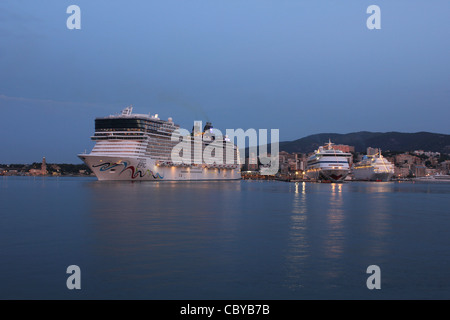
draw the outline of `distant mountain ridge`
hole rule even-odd
[[[419,150],[438,152],[450,154],[450,135],[444,134],[425,132],[408,133],[396,132],[374,132],[363,131],[346,134],[330,133],[323,133],[311,135],[297,140],[291,141],[280,142],[279,150],[291,153],[310,153],[326,143],[330,140],[335,144],[341,144],[354,146],[356,152],[366,152],[367,147],[379,148],[383,151],[399,151],[401,152]]]

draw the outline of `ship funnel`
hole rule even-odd
[[[203,129],[203,132],[207,132],[208,131],[212,128],[214,127],[212,126],[211,122],[206,122],[206,123]]]

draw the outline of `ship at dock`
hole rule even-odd
[[[413,181],[418,182],[427,182],[446,183],[450,183],[450,175],[446,174],[437,174],[433,175],[428,175],[423,177],[419,177],[413,178]]]
[[[353,166],[352,173],[354,180],[373,181],[390,181],[394,174],[394,165],[382,156],[380,149],[376,154],[372,155],[365,155],[361,161],[357,163]]]
[[[183,135],[179,126],[174,123],[172,117],[162,121],[157,114],[132,114],[132,106],[128,106],[119,114],[95,119],[95,132],[91,139],[96,142],[91,152],[77,155],[94,173],[99,180],[171,180],[234,180],[241,179],[239,156],[239,149],[225,137],[215,137],[211,123],[207,122],[202,131],[200,122],[195,123],[192,133]],[[176,155],[182,154],[182,162],[173,158],[173,150],[179,146],[181,140],[190,146]]]
[[[319,147],[308,159],[306,169],[306,176],[309,180],[324,182],[343,182],[350,172],[350,166],[349,161],[352,157],[351,153],[344,152],[333,148],[333,144],[330,140],[326,145]]]

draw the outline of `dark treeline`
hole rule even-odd
[[[85,172],[85,174],[89,174],[92,172],[87,165],[83,164],[54,163],[46,163],[46,169],[49,174],[57,173],[66,174],[80,174],[80,170]],[[7,170],[16,170],[22,172],[26,172],[32,169],[40,169],[43,163],[35,162],[31,164],[0,164],[0,168]]]

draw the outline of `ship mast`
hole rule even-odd
[[[132,105],[127,106],[122,112],[122,115],[126,115],[128,116],[132,114],[132,109],[133,109]]]

